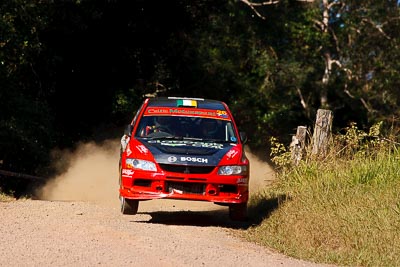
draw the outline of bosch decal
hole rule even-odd
[[[183,162],[189,162],[204,163],[208,163],[208,159],[207,158],[193,157],[180,157],[180,161]]]

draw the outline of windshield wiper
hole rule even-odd
[[[185,141],[183,140],[195,141],[213,143],[223,143],[221,144],[230,143],[236,143],[230,141],[218,139],[204,138],[188,137],[169,135],[163,135],[161,136],[153,136],[141,137],[141,138],[149,140],[180,140]]]
[[[222,143],[233,143],[233,142],[225,140],[217,139],[201,139],[202,141],[207,142]]]
[[[145,139],[156,140],[183,140],[183,137],[179,136],[167,135],[169,136],[153,136],[149,137],[149,136],[145,137],[141,137]]]
[[[203,141],[203,139],[202,138],[190,137],[183,137],[182,136],[183,140],[198,141]]]

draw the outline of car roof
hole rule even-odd
[[[189,103],[195,103],[196,107],[202,109],[222,110],[226,110],[226,106],[224,102],[216,100],[199,98],[179,97],[155,97],[153,98],[149,98],[148,106],[159,107],[195,107],[190,104],[186,104]]]

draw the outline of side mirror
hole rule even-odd
[[[242,143],[245,144],[248,140],[247,134],[244,132],[240,132],[239,135],[240,133],[240,138]]]
[[[131,137],[133,129],[133,125],[129,124],[130,125],[127,125],[126,129],[125,127],[124,135]]]

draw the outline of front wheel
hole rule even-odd
[[[242,203],[238,204],[233,204],[229,205],[229,216],[231,220],[236,221],[245,221],[248,219],[247,212],[247,203]]]
[[[124,214],[129,215],[133,215],[137,214],[138,209],[139,205],[139,201],[137,200],[127,199],[121,196],[120,195],[121,213]]]

